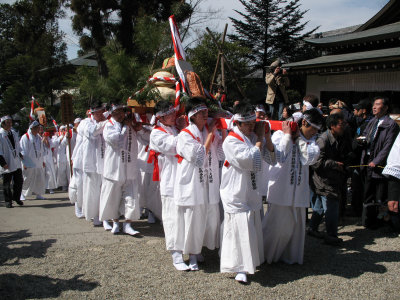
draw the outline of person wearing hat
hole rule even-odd
[[[113,105],[111,108],[111,118],[107,121],[103,131],[103,136],[106,144],[104,158],[103,182],[101,187],[100,204],[100,212],[99,217],[101,221],[113,220],[113,226],[111,231],[114,235],[120,231],[119,217],[123,214],[125,218],[123,226],[123,232],[133,236],[140,233],[131,227],[131,221],[140,219],[140,207],[138,197],[138,192],[139,170],[137,161],[138,151],[136,132],[137,127],[133,126],[133,119],[126,115],[125,106],[121,105]]]
[[[277,165],[270,168],[269,173],[268,192],[267,201],[270,205],[268,210],[263,220],[263,225],[265,258],[268,263],[281,261],[291,264],[296,263],[303,264],[306,217],[306,209],[310,204],[309,165],[316,164],[320,151],[316,141],[316,135],[323,125],[324,119],[318,109],[313,108],[304,112],[299,128],[292,130],[289,121],[283,121],[282,130],[276,131],[271,138],[274,145]]]
[[[28,132],[23,135],[20,140],[21,153],[23,156],[22,166],[23,164],[23,179],[24,179],[22,192],[21,196],[21,200],[25,200],[25,197],[35,194],[37,199],[41,200],[46,199],[41,196],[45,193],[45,167],[43,151],[43,146],[39,132],[39,122],[35,120],[30,124]]]
[[[22,190],[23,180],[21,166],[21,158],[22,156],[20,146],[18,141],[19,139],[17,133],[12,130],[12,118],[9,116],[5,116],[1,118],[0,141],[0,163],[1,167],[0,172],[3,176],[3,183],[4,197],[7,209],[13,207],[12,203],[13,199],[18,205],[24,205],[20,198]],[[12,190],[11,187],[11,182],[13,182]]]
[[[184,254],[189,254],[189,268],[194,271],[198,271],[198,259],[203,260],[201,253],[203,245],[212,250],[219,247],[220,222],[219,203],[220,199],[219,194],[219,160],[223,160],[222,139],[216,130],[216,124],[214,119],[209,124],[208,109],[203,98],[190,98],[185,105],[185,110],[190,124],[181,131],[178,136],[176,149],[180,159],[178,163],[174,188],[174,199],[177,206],[177,222],[175,238],[176,248]]]
[[[160,189],[162,208],[162,224],[164,229],[166,248],[171,253],[174,267],[178,270],[188,270],[189,268],[185,263],[183,259],[182,252],[176,248],[174,235],[177,222],[177,207],[174,201],[174,186],[176,175],[176,171],[178,164],[177,153],[176,149],[178,130],[175,125],[176,121],[176,110],[169,101],[158,101],[155,107],[156,124],[150,135],[150,152],[151,160],[154,166],[153,171],[153,180],[160,180]]]
[[[281,117],[284,104],[288,104],[289,102],[286,90],[290,83],[286,69],[281,69],[282,64],[280,59],[276,59],[269,67],[269,72],[267,72],[265,80],[268,86],[266,102],[269,106],[269,110],[271,114],[271,118],[274,120],[279,120]]]
[[[99,219],[100,195],[104,165],[105,142],[103,136],[103,130],[107,121],[104,115],[105,109],[101,101],[96,101],[91,107],[91,116],[85,124],[83,132],[82,150],[83,180],[83,212],[87,221],[91,221],[93,218],[93,226],[99,226],[103,224]],[[110,228],[107,222],[104,224],[106,230]]]
[[[256,116],[253,106],[247,103],[241,103],[235,107],[233,116],[235,125],[223,143],[223,150],[225,154],[225,161],[222,170],[220,194],[224,210],[224,216],[221,246],[221,263],[220,268],[221,272],[237,273],[235,280],[242,282],[247,282],[247,274],[254,274],[256,267],[264,262],[263,238],[260,211],[262,207],[261,190],[265,183],[261,182],[264,168],[263,161],[269,164],[274,163],[275,159],[273,153],[274,149],[269,132],[265,133],[265,122],[256,122]]]

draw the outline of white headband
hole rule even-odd
[[[112,113],[118,109],[125,108],[125,106],[123,105],[113,105],[110,111],[110,113]]]
[[[311,103],[307,101],[303,101],[303,105],[307,106],[306,107],[306,110],[309,110],[313,108],[312,104]]]
[[[32,127],[36,127],[40,125],[38,121],[34,120],[36,121],[34,121],[30,124],[29,129],[34,128]]]
[[[76,118],[74,121],[74,125],[75,123],[79,123],[83,120],[80,118]]]
[[[265,115],[266,112],[264,108],[262,107],[256,107],[256,112],[263,112]]]
[[[233,119],[236,121],[243,122],[247,122],[251,121],[256,120],[256,115],[253,111],[253,113],[245,115],[237,114],[236,113],[233,117]]]
[[[303,115],[305,120],[313,127],[319,130],[321,129],[321,125],[316,125],[318,124],[313,123],[308,119],[311,118],[307,115]]]
[[[202,105],[199,105],[193,108],[193,109],[189,111],[188,116],[189,121],[191,117],[200,111],[209,109],[204,104],[200,104]]]
[[[171,106],[170,107],[167,111],[162,112],[162,111],[157,112],[155,116],[158,118],[161,117],[168,115],[176,111],[175,107]]]
[[[0,123],[2,123],[7,120],[12,120],[12,118],[11,117],[7,115],[8,116],[3,116],[0,121]]]
[[[102,110],[104,109],[103,105],[102,107],[99,107],[91,109],[90,110],[91,113]]]

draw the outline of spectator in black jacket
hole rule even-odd
[[[351,141],[344,137],[347,124],[342,113],[335,113],[328,116],[326,121],[328,130],[321,134],[317,141],[317,143],[320,148],[320,155],[317,163],[312,166],[314,171],[312,177],[315,188],[315,193],[320,196],[320,204],[315,204],[310,224],[309,234],[316,237],[324,237],[318,231],[318,227],[325,213],[326,229],[327,233],[324,238],[326,243],[331,244],[338,244],[343,240],[337,237],[337,231],[339,216],[339,204],[341,199],[345,197],[343,188],[346,184],[346,169],[347,159],[346,155],[351,152]]]
[[[374,118],[370,121],[363,132],[363,136],[359,138],[363,148],[361,159],[361,165],[369,165],[361,170],[365,179],[363,217],[363,226],[370,228],[375,228],[380,225],[377,218],[379,207],[387,198],[387,179],[382,175],[382,171],[386,164],[387,158],[394,142],[399,131],[399,127],[394,120],[390,119],[389,112],[390,106],[389,99],[384,97],[378,97],[374,98],[373,111]]]

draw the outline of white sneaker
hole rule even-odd
[[[123,225],[123,232],[125,233],[133,236],[139,234],[139,232],[133,229],[130,223],[125,222]]]
[[[113,227],[110,225],[108,221],[103,221],[103,226],[106,231],[108,231],[112,230]]]
[[[156,220],[153,213],[149,211],[148,216],[148,222],[149,224],[153,224],[156,223]]]
[[[237,274],[235,278],[235,280],[241,283],[247,283],[247,277],[246,273],[242,272],[241,272],[237,273]]]
[[[113,226],[111,230],[111,233],[114,234],[119,233],[120,229],[119,224],[119,222],[113,222]]]
[[[38,194],[36,197],[36,200],[44,200],[47,199],[42,196],[42,195]]]
[[[198,271],[199,269],[197,259],[197,255],[190,255],[189,258],[189,266],[190,270],[194,271]]]

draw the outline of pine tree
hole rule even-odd
[[[293,0],[289,2],[286,0],[239,0],[244,7],[246,12],[242,12],[235,10],[244,20],[230,18],[236,30],[236,34],[229,36],[233,41],[237,41],[246,47],[252,49],[252,51],[249,57],[253,62],[255,69],[262,69],[266,72],[265,68],[274,60],[279,57],[285,61],[290,61],[298,57],[300,53],[304,53],[299,49],[303,46],[299,42],[304,38],[314,32],[317,28],[302,34],[308,22],[301,23],[304,14],[308,11],[301,11],[299,0]]]

